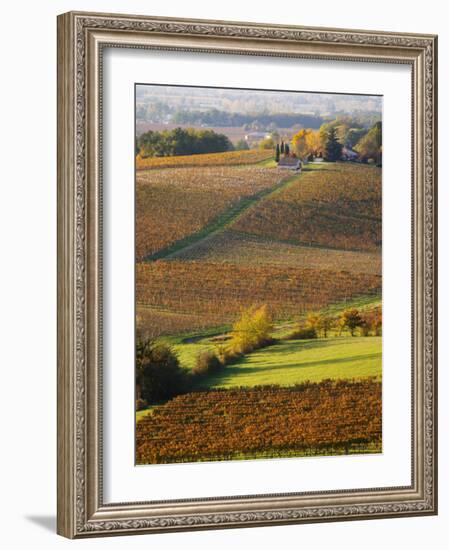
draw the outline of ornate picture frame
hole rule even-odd
[[[313,28],[245,23],[70,12],[58,17],[58,524],[58,533],[69,538],[192,530],[428,515],[437,514],[437,232],[436,228],[437,198],[437,36],[429,35]],[[412,408],[411,486],[279,494],[258,495],[153,501],[150,494],[147,502],[105,503],[103,496],[102,280],[102,55],[105,47],[247,55],[402,64],[410,66],[412,74],[412,288]]]

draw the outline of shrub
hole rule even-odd
[[[256,342],[246,341],[243,339],[241,340],[235,340],[233,344],[234,346],[233,353],[237,354],[238,355],[242,355],[247,354],[253,352],[256,348]]]
[[[223,346],[219,346],[217,350],[217,356],[222,366],[224,366],[235,363],[241,358],[241,354],[234,351],[233,350]]]
[[[382,325],[382,311],[381,307],[377,307],[361,314],[361,323],[360,327],[363,336],[368,336],[371,334],[377,336],[381,335]]]
[[[275,148],[275,144],[273,139],[270,137],[263,139],[259,144],[259,149],[266,150],[270,150]]]
[[[370,321],[366,318],[368,317],[363,316],[362,319],[362,321],[360,327],[361,335],[364,336],[369,336],[371,331],[371,326]]]
[[[382,335],[382,307],[380,306],[374,309],[374,311],[372,324],[372,328],[374,331],[374,336],[378,336]]]
[[[348,309],[343,312],[340,319],[341,325],[342,327],[347,328],[350,332],[351,336],[354,336],[356,328],[361,327],[363,323],[363,320],[360,313],[358,309],[352,308],[353,309]]]
[[[142,398],[138,398],[137,400],[136,398],[136,411],[139,411],[147,408],[148,407],[148,403],[143,399]]]
[[[235,353],[245,354],[264,346],[264,343],[270,340],[270,334],[273,328],[272,322],[266,305],[258,307],[253,306],[243,311],[237,322],[233,324],[232,337],[230,345],[230,349]]]
[[[248,143],[243,139],[239,139],[235,145],[235,150],[238,151],[244,150],[248,150],[250,149]]]
[[[199,353],[196,359],[196,364],[192,370],[192,374],[197,375],[207,375],[215,373],[222,368],[223,364],[214,352],[210,351],[204,351]]]
[[[327,338],[328,334],[328,333],[335,325],[335,320],[334,318],[330,316],[323,315],[322,314],[321,319],[320,327],[324,338]]]
[[[279,342],[278,341],[276,338],[270,337],[266,337],[260,341],[259,346],[261,348],[270,346],[275,344]]]
[[[148,404],[166,400],[184,392],[188,389],[186,373],[180,366],[177,356],[170,347],[164,344],[156,343],[150,340],[138,342],[136,348],[136,383],[138,399],[145,400]]]
[[[299,327],[291,333],[288,337],[288,339],[313,339],[317,338],[317,333],[316,328],[312,327]]]
[[[315,330],[318,335],[319,330],[320,332],[322,321],[322,316],[318,313],[309,313],[306,320],[305,324],[305,328]]]

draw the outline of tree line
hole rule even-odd
[[[191,128],[186,129],[180,128],[176,128],[172,130],[154,131],[149,131],[141,135],[136,142],[136,155],[138,154],[142,157],[158,157],[199,154],[208,153],[216,153],[234,150],[233,144],[226,135],[215,132],[211,130],[199,130]]]
[[[248,129],[259,130],[265,129],[269,130],[272,127],[280,127],[287,128],[297,125],[305,126],[318,129],[327,119],[319,115],[291,113],[264,113],[248,114],[224,111],[216,109],[211,109],[206,111],[196,110],[188,110],[177,111],[173,116],[172,121],[177,124],[193,124],[197,125],[204,124],[211,126],[234,127],[238,127],[247,125]]]
[[[261,141],[259,147],[265,149],[274,149],[277,162],[281,154],[293,154],[304,160],[321,157],[329,161],[345,160],[345,153],[344,148],[355,151],[362,162],[372,161],[378,165],[382,164],[382,124],[379,120],[370,129],[349,127],[347,122],[337,119],[329,123],[322,124],[318,130],[309,127],[299,130],[291,139],[292,152],[287,142],[281,141],[278,133],[274,131],[271,136]],[[245,140],[240,140],[234,145],[227,136],[209,129],[179,128],[171,130],[155,131],[151,130],[139,136],[136,142],[136,154],[142,158],[153,157],[177,156],[210,153],[216,153],[250,148]]]
[[[293,136],[292,141],[293,152],[300,158],[305,159],[312,159],[318,157],[322,157],[330,161],[336,161],[344,158],[344,147],[357,153],[359,158],[363,163],[371,160],[379,166],[382,161],[382,124],[379,120],[370,129],[360,128],[350,128],[346,123],[342,123],[337,119],[331,123],[322,125],[319,130],[314,130],[310,128],[306,128],[302,129]]]
[[[357,335],[364,336],[380,336],[382,332],[382,308],[379,306],[371,309],[362,311],[356,308],[350,308],[346,309],[338,316],[333,316],[320,313],[309,313],[306,318],[299,321],[293,332],[286,337],[289,339],[313,339],[322,337],[327,338],[332,331],[335,336],[341,336],[343,332],[347,332],[353,337]]]

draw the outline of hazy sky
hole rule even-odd
[[[225,111],[251,114],[264,112],[271,113],[281,112],[298,113],[312,113],[320,115],[331,115],[335,113],[345,113],[350,114],[374,112],[381,114],[382,104],[382,98],[378,96],[339,94],[319,93],[304,91],[295,92],[227,89],[221,88],[184,87],[172,86],[145,85],[136,85],[136,105],[148,106],[158,102],[162,102],[176,108],[190,110],[203,110],[214,108]]]

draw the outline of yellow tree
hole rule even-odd
[[[295,152],[299,158],[303,158],[307,157],[308,153],[308,149],[307,138],[309,132],[310,134],[310,130],[306,129],[302,129],[292,137],[292,145]]]
[[[323,337],[327,339],[328,333],[332,328],[333,328],[335,324],[335,320],[331,317],[324,314],[321,318],[321,329],[323,333]]]
[[[270,338],[270,334],[273,330],[273,326],[270,314],[269,313],[267,305],[265,304],[256,309],[255,310],[252,316],[252,332],[256,341],[259,346],[261,344],[265,341]]]
[[[238,353],[247,353],[259,347],[270,338],[270,334],[273,329],[271,318],[269,314],[267,306],[265,305],[259,307],[253,306],[243,311],[239,319],[234,324],[232,328],[232,339],[230,343],[231,350]]]
[[[316,313],[309,313],[307,317],[306,323],[306,327],[309,328],[313,329],[318,333],[321,329],[321,323],[322,319],[320,314]]]
[[[306,134],[305,140],[306,144],[307,154],[309,155],[311,154],[316,155],[323,150],[323,142],[322,137],[319,131],[309,130]]]
[[[322,314],[313,312],[308,314],[305,325],[307,329],[308,328],[315,330],[316,333],[320,333],[325,338],[327,338],[329,330],[333,327],[334,323],[334,319],[332,317]]]

